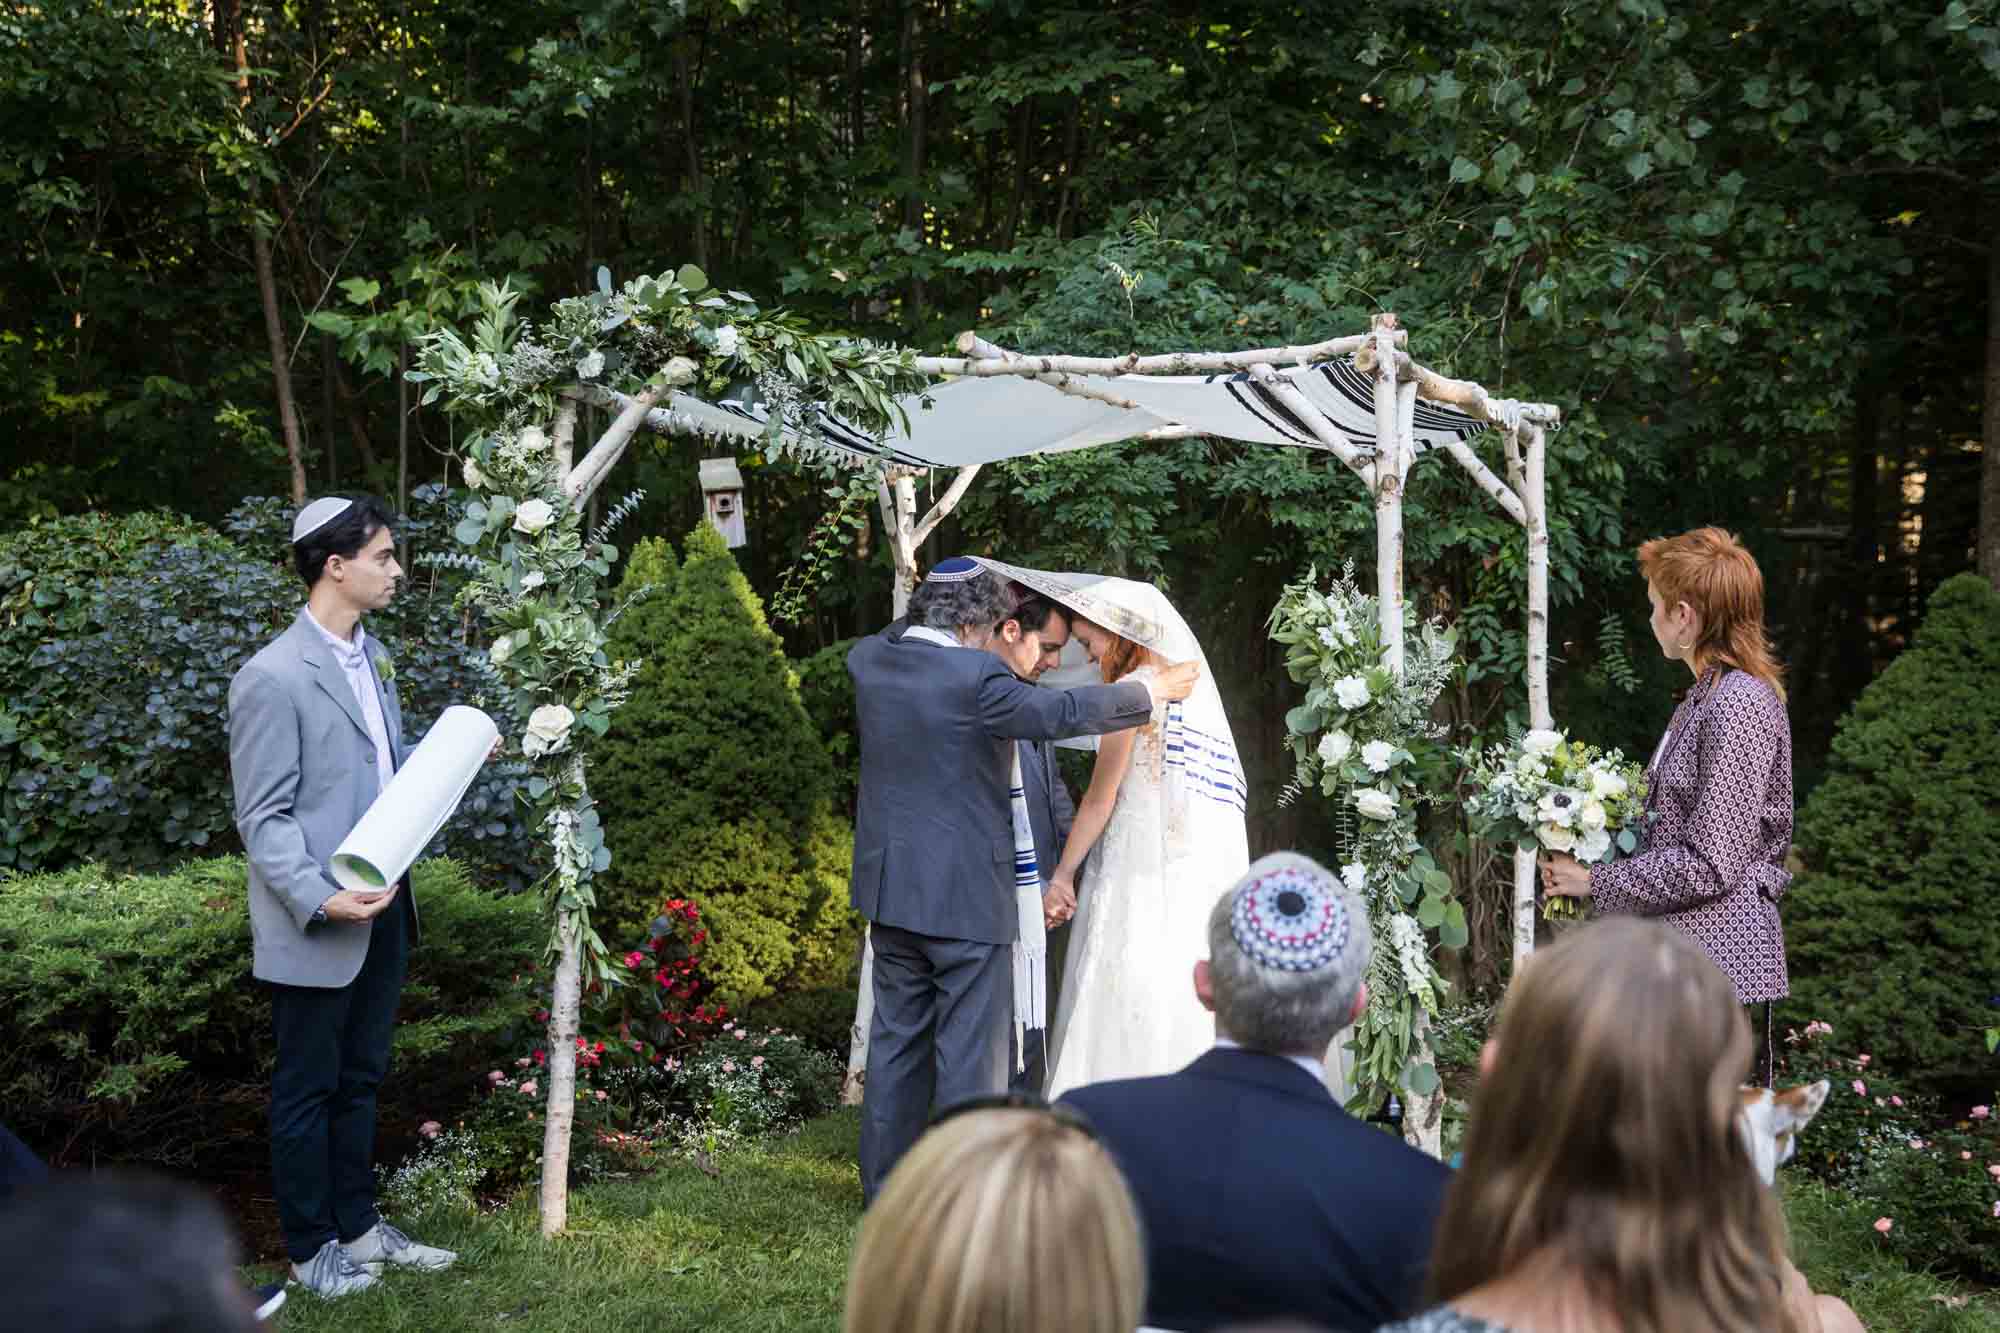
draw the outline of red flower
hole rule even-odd
[[[533,1053],[533,1059],[537,1065],[541,1065],[545,1063],[546,1059],[546,1052],[542,1049],[538,1048]]]
[[[626,957],[625,961],[628,968],[637,969],[644,961],[644,953],[637,951],[631,951]]]

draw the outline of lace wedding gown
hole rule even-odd
[[[1138,735],[1107,826],[1084,867],[1051,1044],[1048,1097],[1091,1082],[1175,1072],[1214,1044],[1214,1020],[1193,995],[1192,966],[1208,956],[1207,925],[1211,909],[1249,864],[1239,775],[1234,801],[1199,776],[1187,777],[1186,754],[1215,740],[1186,722],[1181,705],[1160,705]],[[1142,668],[1134,677],[1150,676],[1153,668]]]

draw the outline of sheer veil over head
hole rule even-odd
[[[1052,600],[1099,626],[1143,646],[1168,665],[1193,659],[1201,662],[1201,682],[1185,702],[1168,706],[1166,742],[1169,784],[1186,787],[1185,795],[1201,795],[1244,810],[1248,794],[1244,774],[1216,683],[1200,644],[1189,626],[1160,590],[1150,583],[1099,574],[1035,570],[981,557],[974,557],[984,568]]]

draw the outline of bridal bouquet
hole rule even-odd
[[[1644,817],[1646,786],[1642,765],[1626,761],[1618,750],[1607,751],[1569,739],[1561,731],[1534,729],[1509,742],[1466,757],[1475,789],[1466,806],[1475,835],[1489,839],[1511,837],[1522,845],[1569,853],[1585,864],[1605,863],[1639,850]],[[1580,913],[1579,899],[1557,896],[1544,903],[1544,916],[1549,918]]]

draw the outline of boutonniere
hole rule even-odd
[[[377,671],[380,681],[385,685],[393,684],[396,678],[395,664],[392,659],[385,655],[375,658]]]

